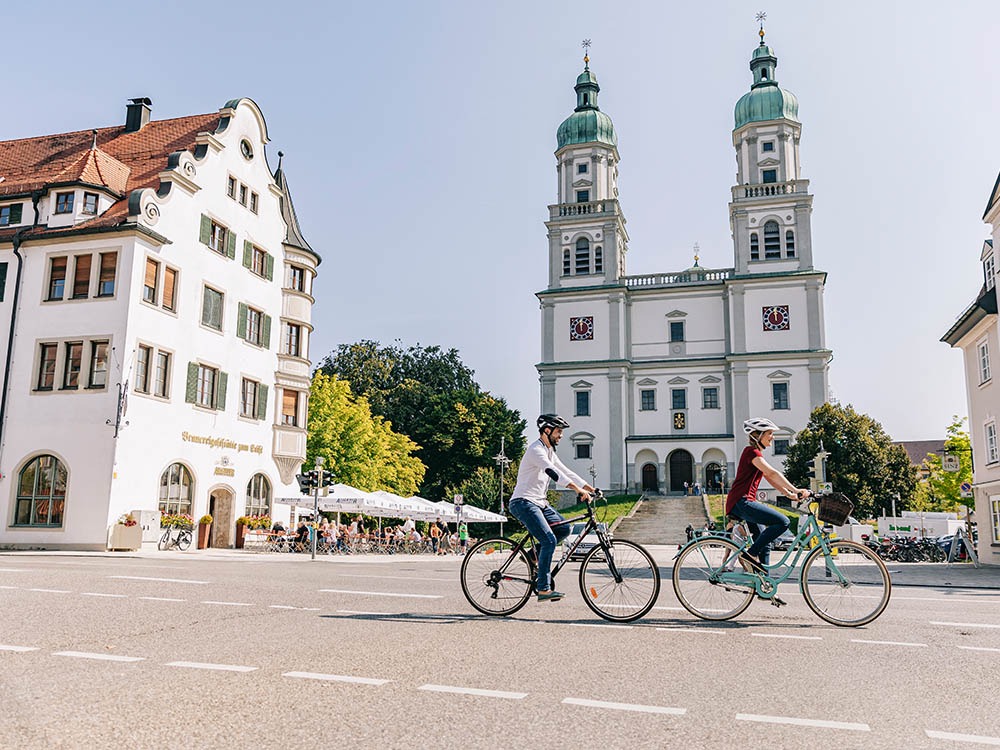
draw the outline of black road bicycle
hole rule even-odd
[[[658,568],[652,556],[640,544],[613,537],[600,527],[595,517],[594,506],[590,501],[584,514],[553,524],[553,528],[586,519],[586,526],[552,569],[553,586],[556,577],[588,534],[595,533],[598,541],[583,558],[579,572],[579,583],[584,602],[599,616],[612,622],[630,622],[643,616],[653,607],[659,593],[660,579]],[[484,539],[472,547],[464,558],[461,570],[462,589],[470,604],[481,613],[492,616],[508,616],[521,609],[536,591],[537,571],[535,543],[530,534],[526,534],[519,542],[504,537]],[[598,492],[595,499],[604,497]]]
[[[162,535],[157,545],[159,550],[164,551],[175,547],[181,550],[187,550],[190,546],[192,542],[192,528],[180,527],[178,528],[167,528]],[[176,535],[173,533],[176,529]]]

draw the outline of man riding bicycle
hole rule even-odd
[[[536,541],[538,547],[537,594],[538,601],[556,601],[563,598],[563,594],[552,589],[550,571],[553,554],[557,543],[569,535],[568,525],[552,527],[566,519],[547,503],[546,495],[550,478],[559,485],[575,491],[583,500],[590,502],[590,494],[597,490],[566,467],[555,454],[555,449],[569,423],[556,414],[543,414],[536,419],[540,438],[529,445],[520,463],[516,485],[509,504],[509,512],[521,522]]]

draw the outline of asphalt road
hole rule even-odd
[[[1000,661],[1000,591],[897,587],[885,615],[864,629],[837,629],[815,618],[793,586],[782,590],[789,605],[780,609],[759,601],[733,623],[701,623],[681,609],[669,584],[669,555],[662,555],[664,585],[656,609],[633,626],[610,626],[594,616],[581,600],[573,566],[560,576],[565,601],[529,605],[508,620],[480,617],[465,601],[458,582],[460,559],[423,556],[309,558],[279,555],[211,560],[179,555],[145,559],[0,555],[0,748],[72,748],[275,747],[484,748],[488,747],[701,748],[954,748],[1000,744],[1000,713],[994,692]]]

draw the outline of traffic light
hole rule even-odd
[[[302,494],[310,494],[312,490],[318,487],[319,478],[318,473],[315,469],[295,475]]]
[[[816,459],[811,459],[806,462],[807,470],[807,474],[815,479],[819,479],[819,474]]]
[[[319,486],[323,488],[331,486],[335,483],[335,477],[331,472],[327,471],[322,471]]]

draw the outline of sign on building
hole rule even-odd
[[[951,472],[958,472],[960,469],[960,465],[959,456],[952,454],[945,454],[942,458],[942,467],[944,471]]]

